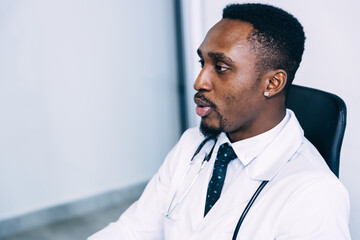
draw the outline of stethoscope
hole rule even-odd
[[[186,196],[192,188],[205,166],[209,161],[212,155],[214,149],[217,142],[217,137],[208,137],[203,140],[198,147],[194,153],[191,159],[190,163],[178,184],[175,192],[170,202],[169,207],[165,215],[168,219],[172,212],[182,201]],[[209,141],[213,141],[214,142],[209,153],[210,154],[205,154],[204,159],[202,160],[200,168],[194,178],[191,182],[189,186],[184,192],[181,197],[179,197],[175,203],[175,199],[178,194],[179,186],[181,186],[184,180],[188,174],[191,168],[194,164],[194,159]],[[256,199],[263,189],[268,182],[269,181],[263,181],[253,195],[248,203],[239,219],[233,234],[232,240],[236,240],[239,230],[246,216]]]

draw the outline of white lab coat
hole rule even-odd
[[[246,240],[294,240],[321,239],[332,240],[351,239],[348,227],[349,209],[348,193],[341,183],[331,172],[318,152],[304,136],[301,128],[293,112],[287,110],[290,118],[286,125],[271,143],[252,161],[244,169],[239,167],[239,172],[234,175],[229,183],[222,191],[221,197],[204,218],[204,212],[207,187],[212,171],[212,167],[218,148],[222,143],[220,139],[216,145],[212,159],[200,174],[198,179],[188,194],[173,211],[169,217],[165,216],[175,192],[181,192],[176,196],[181,197],[198,170],[205,152],[210,150],[207,145],[195,160],[195,164],[181,186],[178,186],[193,154],[203,138],[197,129],[193,128],[185,132],[178,143],[169,154],[157,174],[152,178],[140,199],[136,202],[121,216],[119,220],[89,238],[89,240],[165,240],[220,240],[231,239],[238,220],[248,202],[263,180],[270,181],[265,187],[250,210],[241,227],[237,239]]]

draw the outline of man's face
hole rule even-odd
[[[226,132],[231,141],[236,141],[257,135],[257,128],[261,121],[261,112],[264,107],[264,89],[261,87],[263,84],[256,70],[257,57],[246,39],[253,28],[250,24],[236,20],[223,19],[208,32],[205,39],[199,48],[198,52],[202,66],[202,69],[194,84],[194,88],[198,91],[193,99],[197,105],[196,110],[197,114],[202,118],[201,123],[201,129],[204,135],[216,135],[222,132]]]

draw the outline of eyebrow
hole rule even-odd
[[[234,63],[234,62],[231,58],[227,56],[223,53],[219,52],[209,52],[208,55],[211,59],[212,58],[216,60],[216,61],[227,62]]]
[[[234,61],[229,57],[224,54],[225,53],[219,52],[209,52],[208,55],[211,59],[212,58],[216,60],[216,61],[227,62],[234,63]],[[198,57],[202,57],[202,54],[199,48],[197,51],[197,54],[200,56]]]

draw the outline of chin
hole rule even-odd
[[[223,129],[220,127],[211,126],[204,122],[204,120],[202,120],[200,126],[200,130],[202,134],[203,134],[205,138],[212,137],[218,137],[218,136],[222,131],[223,133]]]

